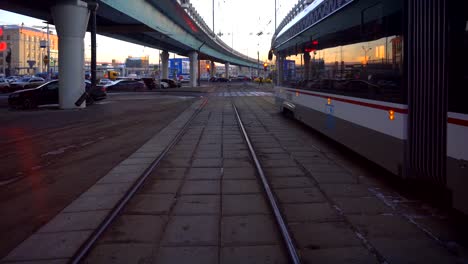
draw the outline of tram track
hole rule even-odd
[[[190,126],[190,125],[197,115],[201,112],[208,102],[206,97],[203,102],[198,109],[194,112],[190,118],[169,144],[163,151],[151,164],[142,174],[112,210],[99,226],[86,241],[72,258],[70,263],[77,264],[81,262],[91,250],[95,244],[105,231],[112,223],[116,219],[123,208],[127,205],[130,200],[137,192],[149,176],[155,169],[173,147],[178,143],[180,139]]]
[[[161,162],[176,145],[182,140],[185,133],[190,127],[193,121],[199,114],[203,112],[203,108],[208,104],[209,98],[207,97],[198,110],[191,116],[189,120],[178,133],[168,146],[154,162],[150,165],[136,182],[109,214],[99,227],[94,231],[92,235],[82,246],[69,263],[82,263],[88,256],[105,232],[119,216],[129,202],[144,184],[147,179],[155,170]],[[232,99],[229,99],[230,103],[240,132],[249,151],[251,160],[253,161],[257,176],[257,184],[259,182],[264,193],[262,195],[269,205],[271,219],[277,224],[277,231],[284,247],[285,256],[289,256],[289,263],[300,264],[301,261],[295,245],[279,206],[262,168],[260,161],[252,145],[237,108]],[[177,193],[181,190],[179,186]],[[183,181],[186,180],[184,176]]]

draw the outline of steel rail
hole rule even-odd
[[[180,139],[186,131],[193,120],[201,111],[207,103],[208,99],[206,97],[199,107],[192,115],[176,136],[170,143],[163,151],[151,164],[142,174],[138,179],[121,199],[95,231],[92,234],[84,243],[71,259],[70,263],[74,264],[78,264],[88,254],[90,250],[99,238],[115,219],[124,207],[128,202],[136,193],[148,177],[154,170],[158,166],[161,161],[172,148]]]
[[[260,177],[269,202],[274,214],[276,222],[280,230],[286,246],[288,250],[289,256],[293,264],[300,264],[301,262],[294,243],[292,239],[286,224],[277,203],[273,193],[264,173],[261,165],[254,150],[247,133],[243,124],[236,106],[232,103],[233,108],[235,112],[237,120],[250,151],[252,157],[255,163],[258,173]]]

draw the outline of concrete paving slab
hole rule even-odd
[[[166,246],[216,246],[219,244],[218,237],[219,239],[219,216],[213,215],[205,215],[203,216],[172,216],[166,228],[164,236],[161,242],[161,245]]]
[[[238,151],[232,150],[224,150],[223,153],[223,157],[226,158],[249,158],[250,156],[249,152],[246,150],[236,150]]]
[[[141,176],[141,174],[135,173],[109,173],[100,179],[97,183],[98,184],[118,183],[126,183],[128,182],[132,183]]]
[[[201,179],[208,180],[220,180],[222,175],[222,169],[220,168],[190,168],[187,175],[187,179],[190,180],[197,180]]]
[[[260,193],[262,190],[260,186],[257,181],[258,180],[227,180],[223,179],[222,184],[222,193],[225,194],[245,194]]]
[[[224,247],[221,252],[221,264],[237,264],[241,263],[250,264],[263,263],[282,264],[286,264],[290,262],[287,257],[284,253],[282,246],[278,245],[269,245],[267,246],[251,246],[239,247],[241,246],[233,247]]]
[[[371,239],[370,241],[380,254],[382,254],[389,263],[433,264],[450,263],[464,263],[452,255],[446,250],[438,245],[433,241],[427,239],[423,240],[410,238],[406,239],[379,238],[375,239]]]
[[[170,151],[167,155],[166,157],[170,159],[182,159],[191,158],[192,156],[192,152],[186,151]]]
[[[23,261],[67,258],[71,258],[77,249],[81,246],[91,233],[91,231],[75,231],[71,232],[47,233],[38,234],[34,234],[28,238],[5,257],[2,261]]]
[[[224,168],[223,171],[223,179],[249,179],[251,180],[256,179],[256,172],[253,167],[249,167],[251,168]]]
[[[69,263],[69,260],[71,259],[50,259],[46,260],[41,260],[23,261],[5,262],[0,262],[3,264],[3,263],[20,264],[65,264]]]
[[[189,159],[191,158],[179,158],[175,159],[163,159],[159,165],[160,167],[165,168],[186,168],[190,167],[191,160]]]
[[[270,183],[273,189],[278,189],[299,188],[304,188],[313,187],[316,185],[315,184],[310,178],[306,177],[273,177],[270,179]]]
[[[262,160],[276,160],[289,159],[292,157],[289,154],[285,153],[269,153],[267,154],[258,154],[258,157]]]
[[[220,192],[220,181],[208,180],[198,180],[196,181],[186,181],[183,186],[181,192],[182,195],[188,195],[215,194],[219,194]]]
[[[273,168],[292,167],[297,166],[296,162],[293,160],[288,158],[288,159],[275,160],[267,159],[262,159],[262,161],[261,163],[264,168]]]
[[[213,144],[207,144],[209,145],[204,144],[200,144],[199,146],[198,144],[197,151],[221,151],[221,144],[217,145]]]
[[[195,215],[216,214],[220,214],[220,195],[184,195],[179,197],[174,208],[173,213],[175,215]]]
[[[194,157],[195,159],[212,158],[221,158],[221,151],[219,150],[198,150],[197,152],[196,150]]]
[[[277,153],[282,154],[280,153],[286,154],[285,150],[283,148],[277,147],[275,148],[258,148],[258,153],[265,154],[270,154]]]
[[[428,238],[427,235],[417,228],[414,224],[410,223],[405,219],[399,216],[391,215],[386,215],[360,216],[357,215],[353,216],[349,216],[348,218],[351,223],[356,226],[360,233],[371,239],[376,238],[394,238],[398,239],[415,238],[424,239]]]
[[[301,176],[305,176],[305,173],[298,167],[290,167],[286,168],[266,168],[264,169],[265,173],[268,177],[290,177]]]
[[[163,247],[159,248],[157,257],[156,258],[156,263],[161,264],[189,263],[192,264],[218,264],[218,247],[207,246],[205,247]]]
[[[357,184],[358,182],[357,178],[354,176],[348,173],[342,172],[313,172],[315,173],[311,173],[311,174],[316,181],[321,184],[325,183],[338,184]]]
[[[223,195],[222,200],[222,214],[227,216],[236,215],[241,215],[264,214],[270,214],[270,210],[268,205],[263,196],[259,194],[240,194],[238,195]]]
[[[84,196],[94,196],[115,195],[121,195],[127,192],[131,186],[131,182],[127,182],[123,183],[116,183],[100,184],[96,184],[91,187],[85,192],[81,195]]]
[[[129,157],[129,158],[125,160],[120,163],[122,165],[134,165],[141,164],[150,165],[154,160],[154,158],[150,157]]]
[[[144,172],[144,170],[149,166],[142,164],[135,164],[133,165],[119,165],[113,168],[110,172],[111,173],[138,173],[140,174]]]
[[[175,201],[175,196],[172,194],[138,194],[133,197],[129,202],[124,210],[125,213],[130,214],[167,214]]]
[[[38,233],[65,232],[70,231],[93,230],[99,226],[99,225],[108,214],[111,210],[103,210],[101,211],[80,212],[72,213],[61,213],[57,215],[50,221],[45,225],[38,230]]]
[[[177,193],[177,192],[180,187],[182,183],[181,179],[170,180],[162,179],[158,179],[154,180],[151,180],[147,182],[145,182],[139,191],[140,194],[173,194]]]
[[[282,206],[284,214],[286,218],[289,223],[296,222],[324,222],[339,221],[343,221],[343,217],[339,215],[337,211],[331,207],[328,203],[302,203],[300,204],[283,204]]]
[[[185,172],[188,170],[185,168],[162,168],[158,167],[155,171],[152,172],[150,176],[151,178],[160,179],[181,179],[185,176]]]
[[[116,243],[114,244],[98,244],[91,252],[87,257],[87,259],[83,262],[87,264],[102,263],[123,264],[136,263],[153,263],[153,257],[154,245],[152,244],[133,243],[123,244]]]
[[[276,226],[271,216],[257,215],[251,215],[247,216],[226,216],[222,218],[221,223],[222,227],[221,236],[223,246],[259,245],[272,244],[279,244],[279,234]]]
[[[233,159],[225,158],[223,162],[223,166],[226,168],[244,168],[248,167],[249,168],[253,166],[253,164],[250,160],[249,158],[243,158]]]
[[[334,198],[334,200],[337,204],[337,205],[344,214],[359,214],[372,215],[386,213],[393,213],[393,210],[378,199],[374,197],[361,197],[357,198],[353,197],[348,197],[344,198]]]
[[[99,243],[154,243],[160,240],[162,236],[164,226],[167,221],[168,216],[144,215],[131,215],[123,214],[108,228],[100,239]]]
[[[328,196],[333,197],[368,197],[372,195],[368,190],[366,186],[361,184],[319,184],[322,189]]]
[[[355,246],[361,246],[362,244],[355,233],[343,222],[330,222],[328,223],[299,223],[289,224],[290,229],[298,245],[301,249],[312,249],[337,248]]]
[[[279,202],[284,204],[285,203],[319,203],[326,202],[325,197],[321,193],[318,188],[303,188],[301,189],[279,189],[274,191]]]
[[[121,195],[115,195],[93,196],[81,196],[75,200],[61,212],[78,212],[89,211],[108,210],[112,209],[118,201],[122,198],[123,194]]]
[[[222,166],[222,159],[220,158],[198,158],[193,160],[192,167],[201,167],[205,168],[209,167],[213,168],[214,167],[218,168]]]
[[[223,144],[223,150],[230,150],[235,151],[242,150],[246,150],[249,148],[244,144],[246,143],[241,143],[237,144]]]
[[[362,247],[345,247],[343,248],[328,248],[311,250],[309,249],[305,249],[301,251],[301,255],[304,263],[325,264],[376,264],[380,263],[375,256],[370,253],[366,248]]]

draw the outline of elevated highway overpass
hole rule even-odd
[[[198,76],[198,60],[201,59],[216,62],[225,63],[228,68],[230,64],[245,67],[258,68],[258,60],[248,57],[234,50],[217,37],[187,0],[174,1],[170,0],[100,0],[92,1],[70,0],[40,0],[36,1],[22,0],[0,2],[0,9],[18,13],[44,20],[56,25],[59,38],[59,48],[60,96],[60,108],[76,108],[75,103],[84,91],[83,83],[83,54],[84,50],[83,41],[85,30],[94,32],[92,23],[88,23],[89,16],[93,14],[90,10],[94,3],[98,4],[95,14],[96,28],[96,33],[106,36],[146,46],[163,50],[161,58],[163,71],[162,75],[167,78],[168,53],[171,52],[190,57],[192,76]],[[191,78],[193,87],[197,84],[197,78]]]

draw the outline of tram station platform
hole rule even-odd
[[[274,104],[274,97],[249,91],[227,86],[217,88],[216,92],[197,100],[172,122],[100,179],[77,199],[67,206],[56,216],[2,259],[1,263],[284,263],[292,263],[288,248],[267,195],[254,158],[255,155],[272,192],[291,239],[289,245],[293,245],[301,263],[468,263],[466,240],[450,214],[423,201],[405,196],[381,174],[386,174],[308,128],[281,115]],[[255,154],[251,152],[236,115],[237,110]]]

